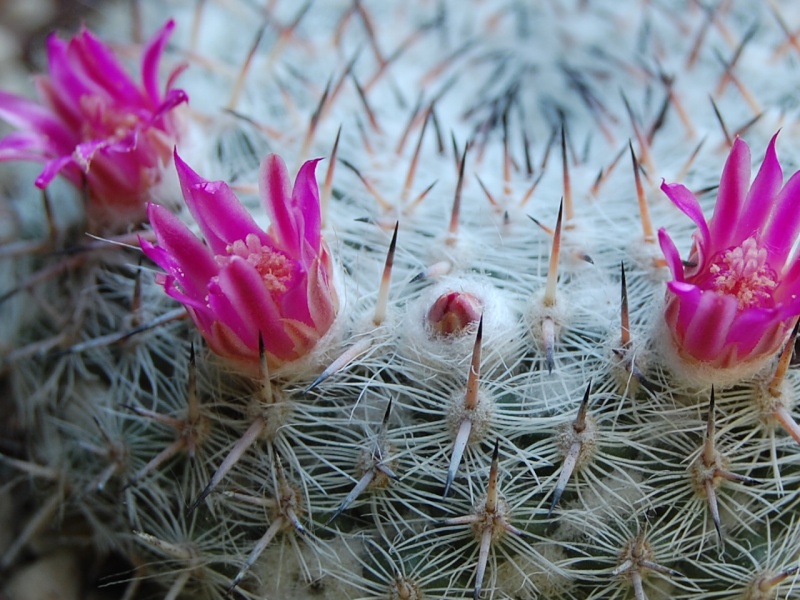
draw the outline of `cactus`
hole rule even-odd
[[[130,20],[151,34],[171,18],[176,25],[162,62],[183,128],[175,156],[147,191],[149,224],[83,218],[82,201],[96,202],[95,191],[54,184],[36,193],[26,170],[3,172],[19,233],[3,247],[3,362],[19,444],[2,451],[0,471],[28,511],[0,565],[15,568],[40,531],[54,544],[123,556],[130,567],[112,577],[124,597],[393,599],[792,598],[800,596],[800,430],[792,417],[800,384],[794,364],[795,179],[783,185],[782,172],[798,169],[795,22],[790,1],[701,3],[694,0],[610,2],[439,1],[141,2],[107,7],[97,32],[125,56],[142,43]],[[250,305],[261,291],[242,285],[255,256],[297,260],[303,271],[273,277],[265,302],[293,294],[274,316]],[[198,309],[210,296],[189,294],[189,279],[211,270],[201,290],[240,289],[228,312]],[[745,298],[707,252],[712,242],[761,286]],[[745,197],[751,166],[766,174],[751,185],[762,218],[718,216]],[[234,194],[250,212],[246,242],[224,238],[233,213]],[[698,289],[706,300],[733,293],[739,299],[720,308],[686,309]],[[173,262],[176,230],[187,227],[207,242],[210,254],[181,232],[185,262]],[[294,196],[277,194],[308,160],[325,159],[301,170]],[[310,307],[326,316],[301,323],[295,312]],[[281,350],[281,335],[295,341],[292,352]],[[257,202],[260,183],[271,221]],[[736,239],[731,227],[752,228]]]

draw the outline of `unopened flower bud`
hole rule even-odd
[[[451,335],[459,335],[478,322],[483,310],[483,304],[478,297],[468,292],[448,291],[438,297],[429,310],[427,317],[432,332],[437,335],[443,337]]]

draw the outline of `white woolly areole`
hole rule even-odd
[[[399,349],[402,354],[412,360],[435,370],[450,369],[457,364],[467,364],[471,356],[478,324],[474,323],[461,332],[443,336],[436,334],[429,323],[428,314],[434,303],[441,295],[451,292],[470,294],[476,297],[483,306],[482,361],[487,371],[499,362],[505,362],[517,350],[521,336],[520,317],[513,299],[508,293],[492,285],[489,281],[463,276],[444,278],[421,293],[418,299],[408,305],[403,319],[404,325]]]

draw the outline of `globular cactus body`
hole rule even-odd
[[[14,200],[22,221],[40,237],[16,260],[0,310],[24,316],[16,328],[4,327],[5,364],[22,446],[3,454],[2,472],[35,507],[0,564],[14,566],[36,530],[49,531],[60,544],[81,543],[123,555],[134,570],[127,597],[155,590],[169,598],[367,599],[797,598],[800,537],[800,430],[792,418],[800,383],[790,360],[794,306],[774,289],[794,282],[792,217],[794,185],[775,173],[769,141],[775,134],[785,170],[800,166],[798,111],[792,87],[798,55],[791,2],[510,2],[468,1],[167,2],[144,1],[111,8],[98,29],[102,38],[118,39],[129,10],[150,29],[172,17],[177,24],[164,59],[189,64],[177,82],[190,98],[175,161],[191,214],[150,205],[151,229],[96,229],[97,242],[72,233],[49,238],[35,193]],[[703,276],[702,222],[735,186],[721,172],[761,165],[761,147],[772,178],[753,187],[780,208],[760,221],[783,246],[785,268],[768,271],[766,252],[727,249],[728,265],[757,261],[758,300],[733,307],[738,319],[774,300],[781,318],[752,320],[758,362],[737,354],[731,324],[722,366],[697,358],[698,330],[718,335],[712,321],[684,323],[692,285],[714,295]],[[319,215],[291,204],[317,188],[305,166],[294,198],[268,206],[272,224],[256,201],[257,180],[277,199],[303,164],[318,157]],[[258,252],[283,261],[269,293],[242,286]],[[226,238],[232,193],[254,214],[247,243]],[[212,251],[200,258],[175,241],[177,218],[207,240]],[[171,175],[149,194],[158,205],[179,206],[182,195]],[[279,304],[247,321],[255,297]],[[71,192],[58,187],[47,200],[55,214]],[[191,204],[194,193],[207,194],[205,208]],[[217,289],[236,290],[236,299],[215,297]],[[238,308],[215,322],[225,301]],[[694,191],[696,207],[672,181]],[[758,159],[742,158],[746,139]]]

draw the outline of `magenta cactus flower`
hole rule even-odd
[[[307,162],[301,167],[292,190],[285,164],[278,155],[268,155],[263,162],[259,178],[261,196],[271,221],[268,231],[262,231],[225,182],[205,180],[185,164],[175,152],[175,162],[185,201],[206,240],[206,246],[170,211],[159,205],[148,204],[148,215],[159,245],[140,240],[143,252],[167,272],[160,279],[168,294],[183,304],[213,351],[237,363],[246,371],[254,371],[259,365],[259,333],[262,337],[270,369],[306,356],[332,325],[338,309],[337,295],[332,280],[331,258],[321,236],[319,194],[315,176],[316,160]]]
[[[685,364],[705,372],[703,378],[712,381],[734,381],[751,375],[781,349],[800,311],[800,261],[793,260],[792,249],[800,231],[800,173],[796,173],[783,186],[783,174],[775,152],[776,135],[769,144],[764,160],[752,185],[750,181],[751,156],[748,145],[737,137],[723,170],[713,217],[707,222],[694,195],[682,185],[662,183],[662,189],[672,202],[697,225],[693,246],[685,266],[673,242],[663,228],[659,232],[660,244],[674,279],[667,284],[665,322],[678,357]]]
[[[85,28],[71,40],[63,41],[54,34],[47,39],[48,74],[39,76],[35,80],[39,103],[0,91],[0,117],[19,129],[0,140],[0,160],[32,160],[44,163],[44,169],[35,181],[36,186],[43,189],[60,173],[77,187],[88,191],[90,218],[103,221],[122,222],[141,218],[152,187],[159,182],[180,133],[180,118],[173,109],[188,100],[183,90],[173,88],[174,81],[183,68],[176,68],[169,77],[163,95],[159,88],[159,62],[175,24],[169,20],[144,49],[141,71],[142,83],[138,84],[127,73],[110,48]]]

